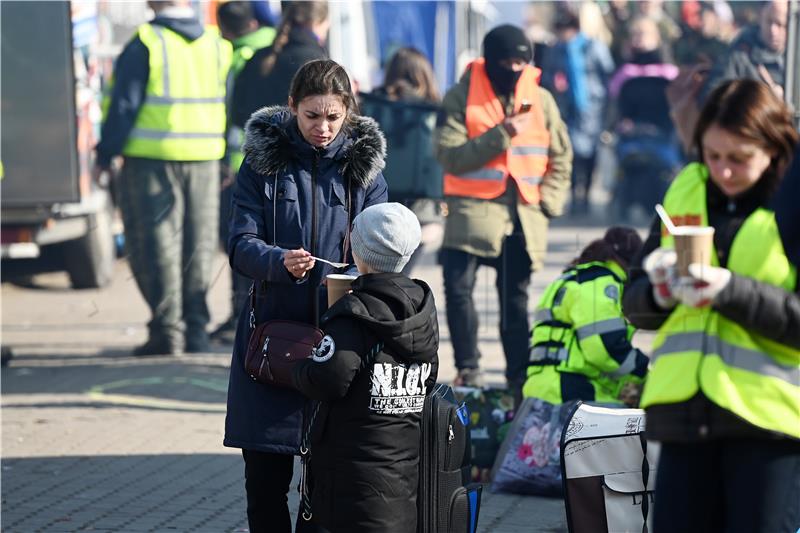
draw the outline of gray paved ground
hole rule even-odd
[[[119,261],[113,286],[102,291],[70,291],[63,273],[34,276],[28,286],[2,284],[2,344],[14,348],[15,358],[2,372],[2,532],[75,531],[191,531],[214,532],[247,531],[244,500],[243,465],[239,451],[221,447],[229,352],[220,346],[219,352],[194,356],[137,359],[130,356],[131,348],[145,339],[147,312],[125,261]],[[558,532],[566,530],[561,500],[489,493],[485,490],[479,530],[491,532]],[[489,380],[502,385],[503,360],[496,328],[497,316],[492,271],[480,271],[477,299],[481,312],[481,347]],[[544,286],[579,248],[602,231],[566,221],[553,230],[547,269],[534,277],[532,306]],[[442,336],[440,380],[449,381],[455,376],[444,314],[441,274],[429,252],[415,274],[432,284],[439,302]],[[219,275],[210,297],[214,321],[220,322],[227,316],[229,283],[225,257],[216,258]],[[289,504],[296,510],[297,494],[292,490]]]

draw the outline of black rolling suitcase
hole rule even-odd
[[[433,392],[425,400],[422,423],[420,458],[419,489],[417,502],[418,512],[417,533],[474,533],[477,529],[482,487],[479,483],[469,483],[471,475],[471,450],[469,432],[469,415],[465,406],[457,404],[452,390],[448,385],[436,384]]]

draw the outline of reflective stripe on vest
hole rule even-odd
[[[157,25],[145,24],[139,28],[138,36],[149,52],[149,77],[145,97],[123,151],[123,155],[173,161],[201,161],[222,159],[225,149],[225,84],[231,57],[230,44],[224,41],[212,30],[208,30],[196,40],[188,41],[170,29]]]
[[[544,322],[548,321],[553,320],[553,313],[551,309],[546,308],[542,309],[535,310],[534,317],[534,323]]]
[[[567,348],[555,346],[536,346],[530,349],[530,353],[529,362],[533,363],[545,360],[556,361],[560,361],[562,362],[567,360],[569,355],[569,351]]]
[[[618,331],[627,331],[627,324],[623,318],[613,318],[588,324],[577,329],[576,334],[579,340],[582,340],[592,335],[608,333]]]
[[[534,113],[534,123],[528,131],[520,133],[511,139],[511,147],[479,169],[459,175],[444,174],[444,191],[445,195],[490,199],[498,197],[506,191],[508,176],[514,178],[523,201],[530,204],[539,204],[539,186],[547,171],[549,160],[550,134],[546,127],[538,86],[539,70],[529,65],[524,68],[515,89],[514,104],[517,111],[524,100],[533,104],[530,113]],[[502,123],[506,117],[499,99],[494,92],[486,72],[484,58],[470,64],[470,80],[466,111],[466,126],[469,139],[473,139]]]
[[[148,102],[152,104],[174,105],[177,104],[211,104],[224,103],[225,101],[224,97],[192,98],[189,97],[185,98],[180,98],[157,96],[148,96]]]
[[[612,372],[606,373],[607,376],[613,378],[618,379],[631,373],[636,369],[637,351],[635,348],[630,350],[621,364],[618,369]]]
[[[651,361],[655,362],[660,356],[676,353],[694,351],[697,346],[704,346],[704,354],[711,354],[718,355],[726,365],[740,369],[772,377],[794,385],[800,385],[800,369],[797,365],[781,364],[768,355],[756,350],[746,348],[729,343],[718,337],[700,332],[692,332],[690,333],[678,333],[668,336],[660,347],[654,351]]]
[[[504,172],[497,170],[483,168],[460,175],[460,179],[473,180],[477,180],[500,181],[504,180],[506,176]]]
[[[698,309],[678,305],[661,328],[653,344],[654,357],[641,402],[642,407],[686,401],[700,391],[714,403],[758,427],[800,438],[800,350],[778,343],[746,329],[709,307]],[[797,280],[796,268],[788,261],[779,236],[773,212],[759,207],[744,221],[733,240],[728,256],[727,268],[737,274],[790,291],[795,291]],[[705,225],[708,219],[706,197],[708,170],[702,164],[692,163],[676,177],[665,196],[664,205],[671,218],[679,220],[682,225],[692,221]],[[662,232],[661,246],[675,246],[672,237]],[[712,265],[718,265],[716,250],[712,255]]]

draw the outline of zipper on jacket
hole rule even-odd
[[[317,221],[317,177],[319,162],[319,153],[315,148],[314,153],[314,158],[312,162],[311,182],[312,202],[311,236],[310,245],[310,251],[312,255],[316,255],[317,252],[316,247]]]
[[[319,165],[319,152],[314,148],[314,157],[312,162],[311,179],[311,189],[312,207],[311,226],[310,253],[315,256],[317,255],[316,245],[317,237],[317,177]],[[315,326],[319,327],[319,304],[318,291],[312,287],[309,291],[311,300],[312,320]]]

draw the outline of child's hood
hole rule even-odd
[[[438,350],[439,337],[437,317],[433,295],[428,285],[422,281],[410,279],[402,274],[390,273],[364,274],[353,282],[353,293],[345,296],[330,308],[323,318],[323,322],[328,321],[335,317],[349,316],[359,321],[380,339],[391,354],[411,362],[431,362]]]

